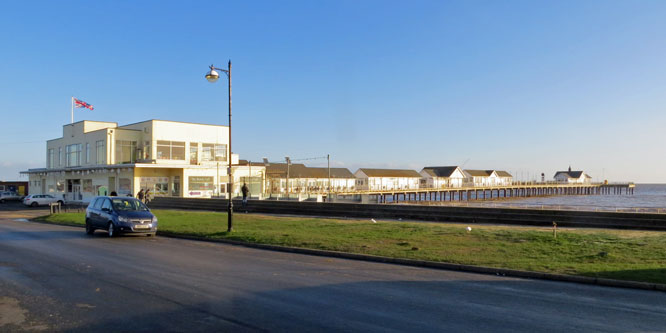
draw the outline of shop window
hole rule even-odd
[[[132,194],[131,193],[131,180],[128,178],[119,178],[119,182],[118,193],[124,195]]]
[[[85,192],[91,193],[93,191],[92,180],[93,179],[83,179],[82,184],[82,191]]]

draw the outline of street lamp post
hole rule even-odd
[[[216,71],[222,71],[228,76],[228,99],[229,121],[228,125],[229,127],[228,134],[229,132],[228,143],[228,168],[227,172],[229,177],[228,184],[228,232],[233,231],[233,211],[232,192],[233,188],[232,165],[232,154],[231,145],[232,141],[231,130],[232,108],[232,87],[231,62],[229,59],[228,65],[228,69],[217,68],[212,65],[210,66],[210,70],[205,76],[208,81],[212,83],[216,82],[219,78],[219,73]]]
[[[290,167],[291,161],[289,157],[285,157],[285,158],[287,166],[286,183],[286,199],[289,200],[289,179]]]

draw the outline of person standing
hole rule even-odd
[[[247,205],[247,197],[249,192],[249,188],[247,187],[246,183],[243,183],[243,185],[241,189],[242,195],[242,206],[244,209]]]
[[[145,190],[141,189],[140,190],[137,194],[137,198],[142,202],[144,202],[144,191]]]
[[[144,196],[145,202],[143,202],[147,205],[152,199],[152,195],[150,189],[147,189]]]

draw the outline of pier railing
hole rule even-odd
[[[497,208],[520,209],[547,210],[577,211],[596,212],[648,213],[666,214],[666,207],[632,207],[610,206],[577,205],[563,204],[537,204],[521,203],[499,202],[426,202],[408,202],[397,203],[400,204],[414,204],[432,206],[474,207],[477,208]]]

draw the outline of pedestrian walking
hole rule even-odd
[[[242,195],[242,206],[244,209],[247,205],[247,197],[249,193],[249,189],[245,182],[243,185],[241,189]]]
[[[150,190],[151,189],[147,189],[144,196],[145,202],[143,202],[147,205],[152,199],[152,194]]]
[[[137,198],[142,202],[144,202],[144,191],[145,190],[141,189],[140,190],[137,194]]]

